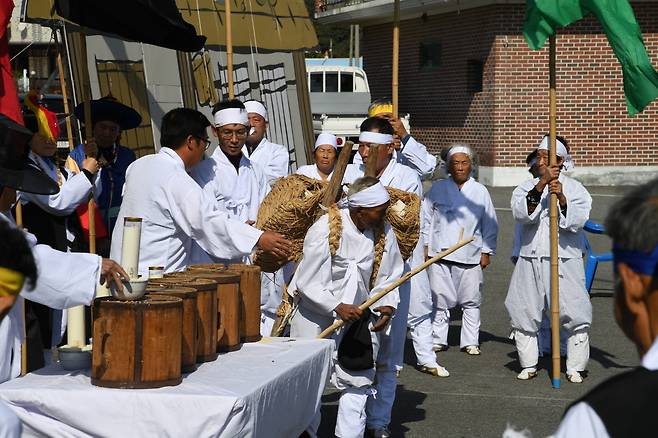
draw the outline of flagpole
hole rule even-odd
[[[556,389],[560,388],[560,378],[561,374],[560,363],[560,332],[559,309],[559,292],[558,237],[557,208],[558,198],[553,192],[550,196],[549,212],[550,222],[550,283],[551,305],[551,339],[552,361],[552,386]],[[556,93],[556,36],[552,34],[549,39],[549,161],[550,166],[557,165],[556,146],[557,100]]]
[[[400,17],[400,5],[399,0],[394,0],[394,12],[393,35],[392,69],[392,95],[391,95],[393,107],[393,116],[396,120],[399,116],[398,93],[399,80],[398,78],[399,72],[399,37],[400,31],[399,27]]]
[[[234,98],[233,62],[233,56],[232,33],[231,10],[231,0],[225,0],[226,29],[226,43],[227,65],[228,91],[229,100]]]

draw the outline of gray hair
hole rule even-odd
[[[608,214],[605,221],[606,232],[612,239],[615,245],[625,250],[631,251],[650,252],[658,246],[658,178],[634,189],[613,205]]]
[[[377,184],[379,181],[376,177],[365,176],[355,180],[349,187],[348,194],[346,195],[350,196]]]

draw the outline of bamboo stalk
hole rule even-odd
[[[342,182],[346,168],[349,163],[353,142],[347,141],[343,147],[336,161],[331,179],[330,180],[321,204],[328,208],[337,201],[341,193]]]
[[[399,49],[400,27],[400,0],[394,0],[394,12],[393,35],[392,71],[392,92],[393,116],[396,120],[399,116],[398,92],[399,82]]]
[[[365,164],[365,169],[364,176],[378,177],[377,166],[379,156],[379,152],[381,145],[375,144],[371,144],[369,148],[368,154],[368,158]]]
[[[475,237],[472,237],[461,241],[424,262],[406,273],[396,281],[385,288],[381,291],[375,294],[359,306],[362,311],[368,308],[389,293],[394,290],[414,276],[445,257],[473,241]],[[336,320],[334,323],[322,332],[320,334],[317,338],[324,338],[328,336],[346,323],[342,320]]]
[[[550,269],[551,317],[551,338],[552,360],[552,385],[555,389],[560,388],[561,367],[560,362],[560,334],[559,311],[559,288],[558,227],[557,218],[558,200],[556,194],[551,194],[549,210],[550,224]],[[549,162],[551,166],[557,164],[556,147],[556,125],[557,121],[556,92],[556,35],[551,35],[549,41]]]
[[[225,3],[226,25],[226,42],[227,64],[228,89],[229,93],[229,100],[234,98],[233,61],[232,29],[231,10],[231,0],[226,0]]]

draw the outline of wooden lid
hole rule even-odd
[[[150,280],[148,284],[159,285],[165,288],[184,287],[190,287],[200,291],[215,290],[216,288],[217,282],[211,279],[204,279],[191,277],[165,278]]]
[[[227,270],[226,269],[226,265],[217,263],[218,264],[194,264],[187,267],[186,271],[213,271],[211,272]]]
[[[148,295],[161,295],[172,296],[184,299],[193,298],[197,296],[198,290],[194,288],[188,287],[173,287],[171,288],[161,288],[155,291],[150,291]]]
[[[123,307],[127,308],[146,307],[178,307],[182,306],[182,299],[174,296],[156,296],[148,294],[141,299],[131,301],[121,300],[111,297],[99,297],[94,300],[94,306],[107,307]]]
[[[218,284],[223,284],[240,283],[240,275],[238,272],[227,270],[220,272],[193,272],[194,278],[205,279],[210,279],[214,281]]]
[[[228,267],[229,270],[238,271],[236,272],[248,271],[252,271],[260,273],[261,269],[260,267],[256,265],[236,264],[230,264]]]

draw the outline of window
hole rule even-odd
[[[441,47],[440,43],[436,42],[424,42],[420,43],[419,50],[419,65],[420,69],[429,70],[435,69],[439,67],[441,62]]]
[[[325,92],[337,92],[339,91],[338,84],[338,72],[331,72],[333,73],[326,72],[325,75]]]
[[[314,73],[310,73],[310,92],[323,92],[323,73],[321,72],[312,72]]]
[[[484,63],[479,60],[467,60],[467,88],[469,93],[477,93],[483,91],[483,77]]]
[[[349,72],[341,72],[340,75],[340,91],[343,92],[353,92],[354,90],[354,78],[353,73]]]

